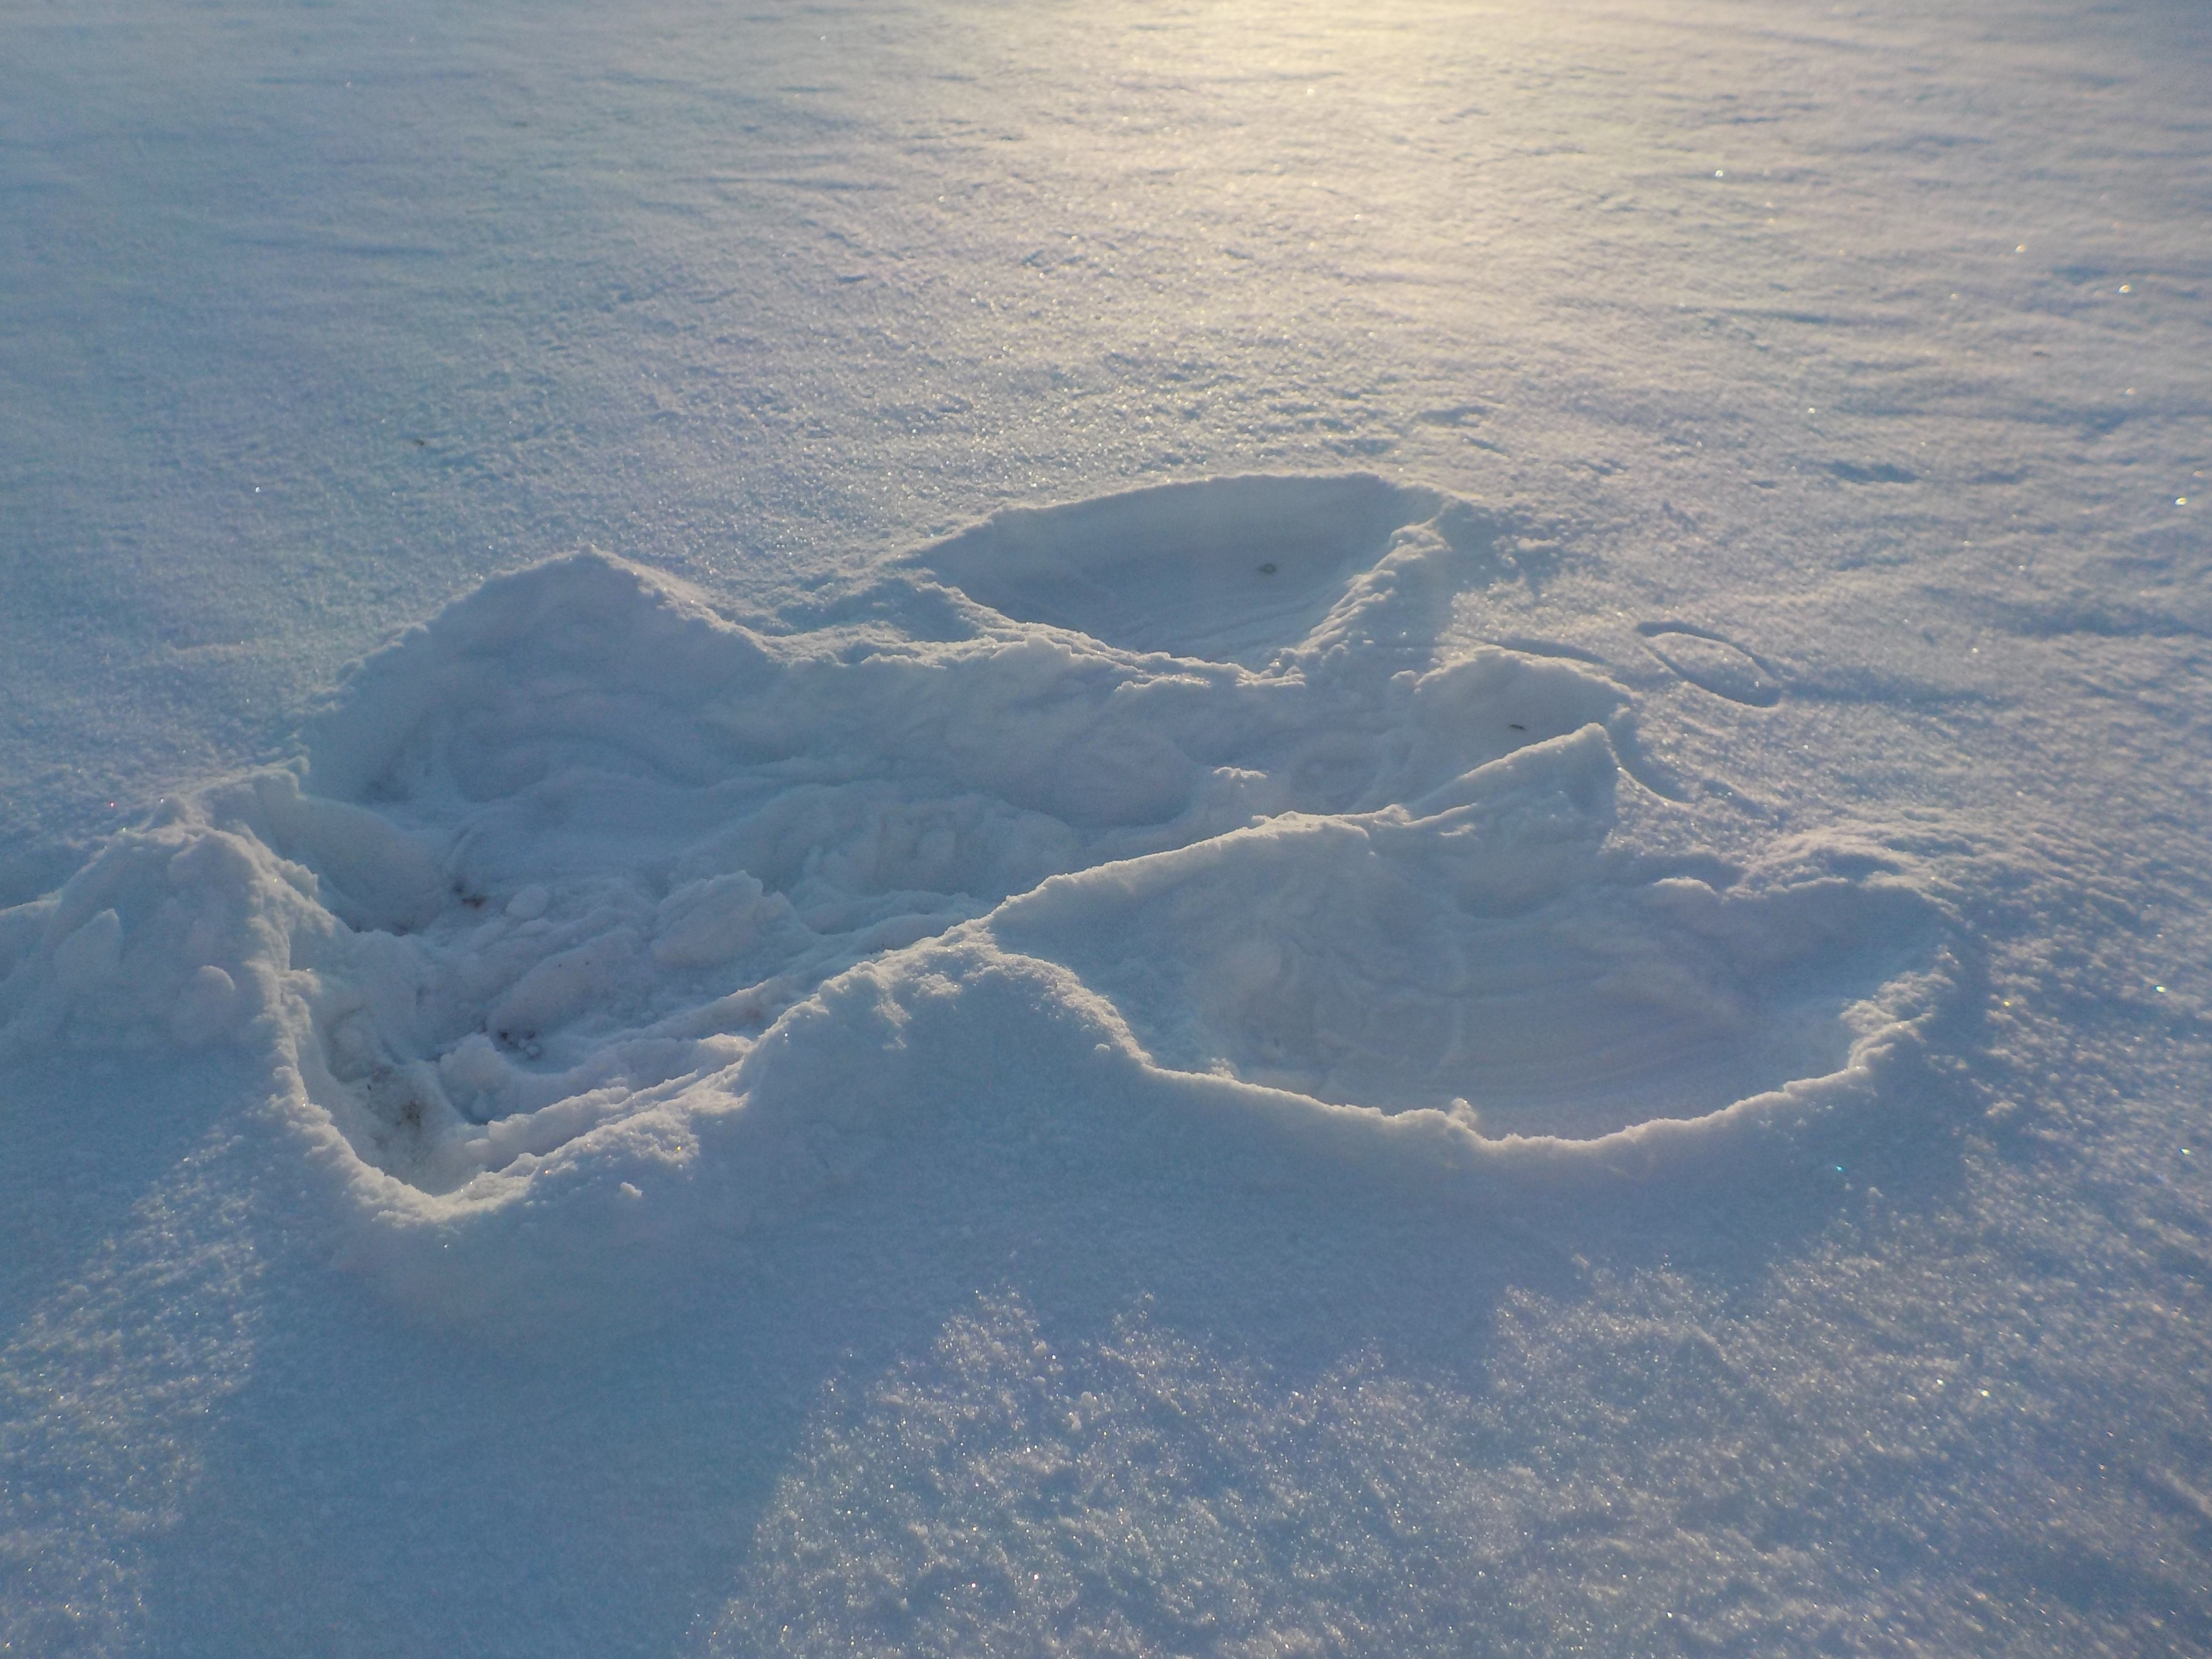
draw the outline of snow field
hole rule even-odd
[[[1910,5],[1761,0],[1039,6],[946,0],[773,8],[75,3],[12,15],[0,82],[0,1652],[148,1655],[960,1653],[2198,1655],[2212,1645],[2207,800],[2206,13],[2183,0]]]

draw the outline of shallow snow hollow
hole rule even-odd
[[[574,1260],[693,1225],[740,1226],[799,1200],[871,1153],[907,1101],[894,1058],[926,1024],[932,1054],[1037,1066],[1041,1113],[1097,1066],[1204,1111],[1249,1110],[1346,1155],[1492,1170],[1651,1155],[1873,1088],[1884,1054],[1944,994],[1942,916],[1901,857],[1800,842],[1746,870],[1708,858],[1669,866],[1609,848],[1626,695],[1583,666],[1494,649],[1441,650],[1456,594],[1513,573],[1507,527],[1464,501],[1358,477],[1221,479],[1000,516],[902,562],[871,587],[769,631],[737,625],[672,580],[593,552],[495,580],[362,665],[310,730],[306,767],[222,784],[119,839],[56,896],[0,916],[7,1035],[13,1042],[264,1043],[278,1116],[307,1144],[357,1249],[441,1300],[467,1302],[547,1255]],[[1698,664],[1770,688],[1758,665]]]

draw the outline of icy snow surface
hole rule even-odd
[[[2204,1027],[2208,386],[2212,35],[2194,8],[1435,5],[1182,7],[55,9],[13,17],[0,70],[3,492],[0,599],[0,1654],[2198,1653],[2212,1638],[2212,1136]]]

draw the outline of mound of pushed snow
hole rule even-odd
[[[497,580],[362,665],[309,733],[307,766],[218,787],[116,842],[58,896],[5,916],[7,1030],[18,1040],[266,1043],[285,1121],[314,1146],[361,1249],[440,1298],[467,1298],[693,1225],[741,1226],[837,1177],[903,1107],[893,1054],[917,1020],[979,1056],[1015,1048],[1109,1055],[1136,1078],[1335,1122],[1376,1152],[1463,1164],[1611,1154],[1662,1121],[1707,1126],[1789,1109],[1857,1079],[1940,988],[1941,918],[1901,860],[1789,848],[1729,882],[1610,850],[1623,692],[1582,667],[1499,651],[1439,652],[1455,594],[1511,570],[1507,528],[1463,501],[1358,478],[1223,480],[1002,517],[918,555],[814,627],[779,634],[740,627],[670,580],[594,553]]]

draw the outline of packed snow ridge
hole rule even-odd
[[[890,567],[866,587],[747,628],[667,577],[592,552],[497,579],[362,663],[308,731],[306,764],[216,786],[119,839],[56,896],[0,915],[1,1007],[13,1042],[258,1044],[270,1054],[276,1117],[307,1146],[364,1250],[410,1272],[460,1272],[503,1213],[572,1212],[572,1238],[647,1238],[696,1221],[739,1227],[849,1170],[902,1109],[885,1056],[921,1018],[946,1022],[969,1053],[1047,1052],[1023,1022],[1080,1034],[1073,1050],[1182,1092],[1192,1109],[1250,1109],[1364,1154],[1470,1168],[1620,1155],[1847,1097],[1943,996],[1942,915],[1904,860],[1785,846],[1753,869],[1662,864],[1610,847],[1628,699],[1583,665],[1485,647],[1443,650],[1458,594],[1515,576],[1513,526],[1466,501],[1358,477],[1220,479],[1000,516]],[[1733,672],[1771,702],[1763,667],[1699,661],[1706,678]],[[1685,634],[1654,647],[1713,652]]]

